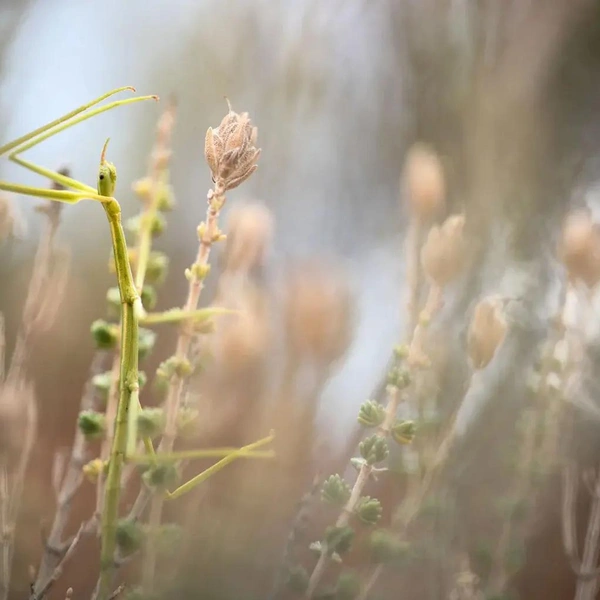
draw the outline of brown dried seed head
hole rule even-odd
[[[600,232],[597,225],[593,222],[590,214],[586,211],[576,211],[569,215],[566,219],[559,248],[559,254],[566,268],[571,280],[581,280],[590,288],[594,287],[600,280]]]
[[[435,226],[431,228],[426,241],[421,251],[421,261],[423,269],[429,278],[439,286],[443,287],[453,281],[462,270],[466,259],[466,247],[463,232],[465,220],[464,215],[454,215],[448,218],[441,226]]]
[[[240,184],[256,170],[260,150],[255,147],[257,136],[257,128],[252,126],[248,113],[239,114],[234,112],[229,105],[229,111],[216,129],[208,128],[205,140],[205,157],[216,183],[222,187],[224,191],[232,189]]]
[[[405,163],[403,177],[405,189],[412,212],[422,221],[427,222],[443,209],[445,198],[445,180],[442,165],[436,153],[424,144],[415,144],[408,153]]]
[[[265,356],[271,342],[272,332],[267,301],[262,291],[251,287],[245,286],[235,293],[235,302],[227,303],[228,307],[239,311],[239,313],[218,317],[216,321],[215,331],[211,337],[212,349],[216,364],[220,370],[230,376],[237,376],[255,368]]]
[[[479,302],[476,307],[469,327],[467,344],[469,356],[474,369],[482,369],[490,363],[505,336],[507,325],[501,300],[495,297],[490,297]]]
[[[347,350],[351,342],[352,335],[351,312],[351,298],[347,284],[337,272],[323,268],[316,264],[309,263],[301,266],[290,274],[286,283],[284,303],[284,316],[288,340],[292,351],[301,359],[317,360],[327,366],[339,359]]]
[[[226,243],[224,253],[224,271],[248,271],[263,264],[266,252],[272,236],[273,228],[273,219],[271,213],[264,205],[257,203],[249,203],[244,205],[240,205],[231,210],[228,216]]]

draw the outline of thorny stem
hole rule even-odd
[[[188,272],[189,282],[188,296],[183,310],[188,313],[196,310],[203,287],[209,261],[210,252],[213,244],[219,237],[218,218],[225,201],[224,189],[217,183],[207,196],[208,206],[205,224],[201,224],[200,230],[200,242],[195,263]],[[157,452],[172,453],[177,431],[176,424],[182,398],[184,385],[184,379],[175,373],[170,381],[166,402],[166,421],[165,432]],[[142,587],[147,590],[151,589],[156,571],[157,553],[155,547],[150,547],[144,565],[142,577]],[[179,333],[175,355],[178,359],[183,361],[188,360],[189,351],[192,339],[192,329],[184,324]],[[160,524],[165,496],[157,493],[152,499],[149,520],[149,527],[151,531],[157,528]]]
[[[339,516],[335,524],[336,527],[343,527],[347,525],[351,516],[354,512],[357,504],[360,499],[365,486],[368,481],[374,466],[363,463],[360,469],[349,499]],[[384,438],[388,437],[395,418],[400,400],[400,395],[397,387],[390,385],[388,388],[388,401],[386,407],[386,411],[384,420],[377,434]],[[325,572],[330,559],[326,547],[324,547],[321,552],[319,559],[314,569],[310,578],[306,594],[306,598],[310,599],[313,598],[315,591]]]

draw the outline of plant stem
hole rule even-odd
[[[119,502],[121,489],[120,485],[127,443],[127,427],[129,406],[131,399],[139,391],[138,366],[138,339],[137,306],[141,301],[135,286],[129,262],[125,237],[121,221],[121,210],[117,200],[111,199],[103,204],[110,226],[119,288],[122,306],[121,331],[120,396],[114,428],[114,435],[109,462],[101,524],[101,537],[100,576],[97,594],[98,600],[106,600],[110,596],[113,577]]]
[[[348,524],[350,517],[353,513],[372,472],[373,466],[364,462],[360,469],[349,499],[339,516],[335,524],[336,527],[344,527]],[[378,433],[379,437],[388,437],[390,431],[394,421],[400,399],[398,387],[390,385],[388,388],[388,399],[386,410],[385,418]],[[324,547],[310,578],[306,594],[306,598],[311,599],[325,572],[330,559],[326,547]]]
[[[183,311],[189,313],[197,309],[207,270],[211,248],[219,233],[218,224],[218,218],[225,201],[224,190],[216,183],[214,190],[210,190],[207,197],[208,203],[206,222],[199,227],[200,242],[195,263],[188,272],[189,284],[188,296]],[[168,453],[172,452],[177,432],[177,417],[180,408],[184,385],[184,379],[175,373],[170,381],[166,402],[166,423],[165,432],[157,452]],[[151,547],[148,552],[144,564],[142,579],[142,585],[145,590],[152,589],[156,568],[157,555],[155,547]],[[184,323],[178,338],[175,356],[182,361],[187,360],[193,335],[191,328]],[[156,494],[152,500],[148,524],[151,531],[159,526],[165,499],[164,495]]]

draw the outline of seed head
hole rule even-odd
[[[444,287],[455,279],[463,269],[466,257],[466,247],[463,235],[465,219],[463,215],[454,215],[447,218],[441,226],[432,226],[421,252],[421,260],[422,266],[427,276],[439,286]]]
[[[268,350],[272,332],[267,299],[262,291],[251,286],[241,286],[235,290],[228,290],[228,301],[224,302],[228,307],[240,311],[235,314],[222,316],[216,320],[214,333],[211,337],[213,355],[216,363],[221,371],[232,377],[250,371],[259,364]]]
[[[469,327],[467,344],[469,355],[473,368],[477,370],[482,369],[490,363],[505,336],[507,327],[502,302],[498,297],[490,297],[482,300],[477,304]]]
[[[264,205],[257,203],[236,206],[228,215],[226,246],[224,252],[224,270],[229,272],[248,271],[263,264],[265,256],[273,232],[273,221],[271,213]]]
[[[327,270],[315,264],[309,263],[302,266],[290,274],[285,290],[284,316],[288,340],[293,352],[301,358],[315,360],[328,364],[335,362],[345,353],[350,344],[352,335],[351,320],[351,298],[346,282],[334,271]]]
[[[442,165],[436,153],[424,144],[416,144],[409,151],[406,160],[403,174],[404,186],[412,212],[421,221],[426,222],[440,212],[444,205],[445,195],[445,180]]]
[[[229,111],[216,129],[208,128],[205,140],[205,158],[212,173],[213,181],[225,191],[235,188],[248,178],[257,169],[257,163],[261,150],[255,147],[257,136],[257,128],[252,126],[248,113],[239,114],[233,111],[229,104]]]
[[[559,249],[559,254],[567,270],[570,279],[574,281],[581,280],[591,289],[600,281],[600,231],[598,225],[593,222],[590,214],[586,211],[579,210],[569,215],[565,222]]]

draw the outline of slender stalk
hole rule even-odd
[[[106,600],[110,596],[114,569],[114,556],[116,548],[116,535],[120,494],[121,489],[120,485],[127,443],[127,432],[128,412],[132,394],[136,394],[139,388],[138,369],[138,328],[136,307],[141,301],[135,286],[129,262],[125,236],[121,222],[121,210],[116,200],[111,199],[103,205],[110,225],[118,282],[122,305],[120,382],[120,395],[114,429],[114,435],[106,481],[104,503],[102,514],[101,535],[100,579],[97,594],[98,600]]]
[[[336,527],[343,527],[348,524],[350,517],[353,513],[372,472],[373,466],[363,462],[347,503],[340,514],[335,524]],[[388,399],[386,410],[385,418],[378,433],[382,437],[388,437],[389,433],[394,421],[400,399],[398,387],[389,385],[388,390]],[[314,569],[310,578],[306,594],[307,599],[313,598],[318,585],[324,575],[330,559],[326,548],[324,548]]]
[[[207,197],[208,205],[206,223],[201,225],[199,229],[200,242],[195,263],[188,273],[189,281],[188,296],[182,311],[189,314],[197,309],[204,283],[204,279],[208,271],[208,263],[212,245],[219,235],[218,218],[225,201],[224,191],[219,184],[215,184],[214,190],[210,190]],[[165,431],[157,453],[168,453],[172,452],[177,432],[176,423],[182,399],[184,384],[183,378],[176,374],[171,378],[166,401],[166,424]],[[155,547],[150,547],[146,557],[142,577],[142,587],[147,590],[152,587],[156,570],[157,553]],[[182,361],[187,360],[193,335],[191,328],[183,326],[178,338],[175,356]],[[152,499],[149,518],[150,531],[159,526],[165,499],[164,495],[157,494]]]

